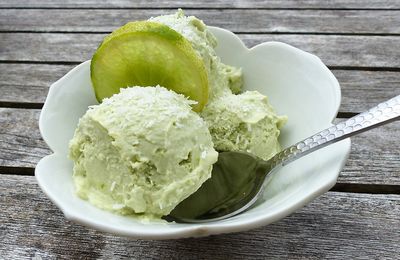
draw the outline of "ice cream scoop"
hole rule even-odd
[[[196,191],[204,181],[210,177],[212,166],[217,160],[218,153],[214,149],[210,134],[203,120],[191,108],[193,101],[189,100],[182,95],[158,86],[159,87],[134,87],[123,89],[117,94],[103,100],[101,104],[91,107],[81,119],[75,132],[74,138],[70,142],[70,157],[74,162],[73,179],[77,195],[100,208],[126,215],[133,215],[153,219],[169,214],[172,209],[183,200]]]
[[[281,127],[285,124],[287,117],[277,115],[265,96],[256,91],[247,91],[237,95],[232,94],[228,95],[223,95],[215,99],[206,106],[201,115],[206,122],[213,140],[214,146],[218,151],[245,151],[267,160],[280,151],[281,149],[278,139]]]
[[[177,222],[209,222],[228,218],[238,214],[244,211],[253,205],[262,194],[265,186],[278,170],[281,167],[310,153],[354,135],[393,121],[400,119],[400,95],[399,95],[343,122],[337,124],[315,134],[285,149],[266,161],[259,158],[251,154],[242,152],[224,152],[219,154],[218,162],[214,165],[212,173],[212,178],[206,181],[199,190],[186,199],[175,208],[167,219],[173,220]]]

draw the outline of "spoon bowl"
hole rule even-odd
[[[257,199],[263,185],[265,177],[265,173],[269,170],[266,162],[249,153],[241,152],[223,152],[219,154],[218,162],[213,165],[212,177],[202,184],[199,190],[191,196],[179,204],[166,219],[181,222],[201,223],[202,222],[214,221],[235,215],[243,211],[252,205]]]

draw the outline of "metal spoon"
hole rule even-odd
[[[251,154],[243,152],[221,152],[217,163],[213,165],[212,177],[203,184],[200,189],[179,204],[165,219],[183,223],[196,223],[209,222],[228,218],[238,214],[246,210],[258,200],[263,193],[265,185],[279,168],[310,153],[349,137],[379,126],[396,120],[400,118],[400,95],[399,95],[345,121],[339,123],[313,135],[285,149],[267,161],[261,159]]]

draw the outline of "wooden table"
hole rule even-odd
[[[249,47],[262,42],[273,40],[282,41],[318,55],[329,67],[341,83],[343,99],[338,118],[347,118],[393,96],[400,94],[400,0],[332,1],[300,0],[227,1],[217,0],[144,1],[116,0],[106,1],[84,0],[39,0],[35,1],[1,0],[0,5],[0,223],[0,259],[10,259],[36,257],[35,259],[117,258],[121,257],[146,258],[202,259],[261,258],[382,258],[400,259],[400,122],[396,122],[354,138],[350,157],[334,188],[299,211],[274,224],[246,232],[202,238],[167,241],[150,241],[134,240],[103,233],[69,222],[39,189],[34,176],[34,167],[42,157],[51,153],[39,134],[38,117],[50,84],[81,62],[88,59],[106,34],[127,22],[173,12],[179,7],[185,8],[187,14],[198,16],[208,24],[226,28],[237,33]]]

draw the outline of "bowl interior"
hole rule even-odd
[[[206,224],[142,223],[131,217],[119,216],[99,209],[80,199],[75,195],[72,180],[72,162],[68,160],[68,142],[72,138],[79,119],[90,105],[97,104],[90,81],[90,60],[76,67],[65,76],[52,85],[41,114],[39,124],[42,136],[54,153],[42,159],[37,166],[35,172],[39,185],[49,197],[64,213],[69,219],[101,230],[132,237],[158,239],[199,236],[244,230],[273,222],[289,214],[324,192],[334,185],[349,153],[350,141],[346,140],[309,155],[281,169],[268,185],[263,199],[247,212],[226,220]],[[210,27],[219,40],[217,51],[223,62],[243,68],[245,90],[256,90],[268,96],[270,101],[278,113],[288,115],[289,120],[282,132],[281,141],[284,148],[310,135],[331,125],[340,104],[340,88],[336,79],[317,57],[282,43],[272,42],[262,44],[248,50],[236,35],[220,28]]]

